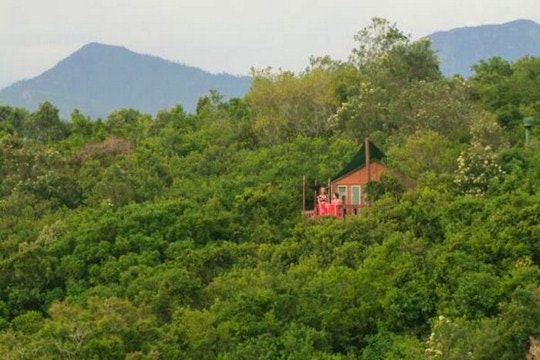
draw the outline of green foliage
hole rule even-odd
[[[480,103],[496,115],[501,125],[507,129],[512,129],[521,125],[522,118],[526,116],[540,117],[540,93],[539,89],[540,77],[540,59],[536,57],[525,57],[511,64],[500,58],[496,57],[481,62],[474,66],[474,73],[471,81],[474,93]],[[514,141],[518,139],[514,137],[510,138]]]
[[[31,114],[24,123],[24,134],[30,138],[40,142],[44,142],[57,141],[63,139],[67,134],[67,126],[59,117],[59,110],[49,102],[45,102],[40,105],[37,111]]]
[[[369,339],[368,344],[362,354],[361,360],[393,359],[419,359],[424,358],[423,344],[416,337],[395,335],[396,334],[385,332],[380,332]]]
[[[151,117],[129,108],[113,112],[105,121],[95,121],[75,110],[69,122],[60,122],[56,108],[47,102],[33,113],[10,107],[0,107],[0,354],[7,359],[434,359],[523,359],[540,337],[540,197],[540,143],[535,128],[529,146],[521,147],[522,130],[518,122],[521,115],[537,116],[537,58],[525,58],[511,65],[497,58],[478,64],[472,80],[441,78],[434,53],[425,40],[413,42],[385,19],[377,19],[355,37],[356,45],[347,63],[325,57],[314,58],[304,73],[254,71],[253,87],[245,98],[226,100],[214,90],[199,100],[196,113],[188,114],[179,105]],[[359,147],[366,132],[385,150],[391,171],[367,186],[370,205],[355,217],[309,220],[302,217],[302,176],[324,182],[342,168]]]
[[[13,135],[16,134],[21,134],[24,124],[25,120],[28,118],[28,114],[26,110],[21,108],[15,108],[8,106],[0,106],[0,134],[9,134]]]
[[[366,190],[369,202],[376,201],[380,199],[386,194],[387,194],[393,197],[397,200],[401,197],[406,190],[404,186],[397,177],[386,174],[382,174],[380,181],[371,181],[367,183]]]
[[[357,33],[353,38],[357,43],[357,48],[353,48],[350,61],[358,67],[364,66],[371,62],[375,62],[379,57],[396,47],[407,42],[408,38],[405,34],[398,29],[395,24],[391,24],[388,20],[381,18],[373,18],[371,24]]]
[[[336,75],[331,72],[315,67],[303,74],[297,75],[290,72],[274,73],[269,69],[252,73],[253,83],[250,91],[246,96],[246,100],[253,110],[255,121],[253,125],[253,130],[258,136],[260,142],[272,144],[299,136],[314,137],[331,135],[335,130],[336,125],[331,117],[336,107],[336,101],[330,85]]]

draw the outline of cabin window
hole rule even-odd
[[[353,185],[355,186],[351,186],[351,204],[354,205],[360,205],[361,203],[361,187],[358,185]]]
[[[347,192],[347,186],[345,185],[340,185],[337,187],[337,191],[339,195],[339,198],[343,200],[344,200],[345,203]]]

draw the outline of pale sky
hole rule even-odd
[[[337,59],[345,59],[353,46],[353,35],[367,25],[373,17],[383,17],[397,24],[398,28],[415,39],[439,30],[447,30],[457,27],[502,23],[524,18],[540,22],[540,0],[266,0],[54,0],[0,0],[0,89],[15,81],[36,76],[87,43],[96,42],[124,46],[134,51],[152,55],[198,67],[213,72],[227,72],[235,74],[248,74],[251,66],[258,68],[271,67],[299,71],[305,68],[311,55],[328,55]]]

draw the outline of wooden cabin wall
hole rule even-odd
[[[337,191],[339,185],[347,185],[347,192],[344,205],[347,205],[351,204],[352,195],[351,188],[352,185],[360,185],[362,189],[362,198],[365,193],[365,187],[368,181],[368,176],[367,167],[365,166],[352,172],[345,176],[335,180],[331,184],[331,194]],[[375,161],[370,162],[371,181],[379,181],[381,176],[384,172],[388,170],[387,166]]]

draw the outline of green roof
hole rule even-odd
[[[365,151],[365,141],[360,149],[354,156],[350,162],[336,175],[332,179],[332,181],[336,180],[361,167],[365,166],[366,162]],[[378,148],[368,139],[369,144],[369,148],[370,158],[371,161],[376,160],[383,162],[386,156],[382,151]]]

